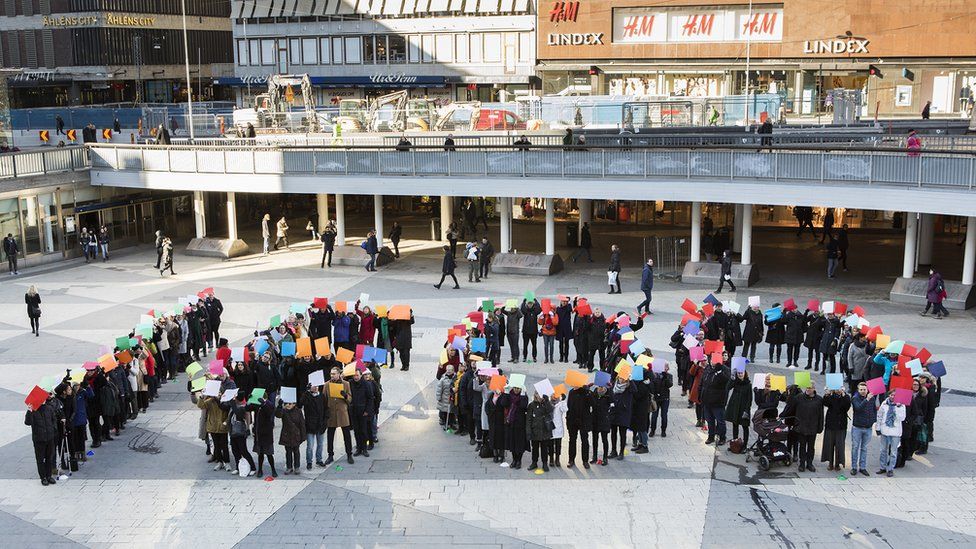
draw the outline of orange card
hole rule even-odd
[[[335,302],[334,303],[334,308],[335,312],[342,313],[346,313],[347,311],[347,302],[345,301],[337,301]]]
[[[388,314],[388,318],[391,320],[409,320],[411,315],[410,305],[395,305],[390,308]]]
[[[499,375],[492,376],[490,381],[489,388],[492,391],[503,391],[507,383],[507,376]]]
[[[320,356],[329,356],[331,353],[330,346],[330,342],[328,337],[323,337],[315,340],[315,346],[316,354]]]
[[[127,350],[119,352],[116,356],[116,358],[119,363],[126,364],[132,361],[133,357],[131,353]]]
[[[574,370],[567,370],[564,379],[565,385],[576,388],[584,386],[588,383],[588,376],[581,372]]]
[[[567,394],[567,388],[565,384],[559,384],[554,387],[554,393],[553,393],[555,397],[560,397]]]
[[[113,355],[107,354],[99,358],[98,361],[104,372],[108,372],[117,367],[117,363]]]
[[[299,338],[296,342],[296,358],[312,357],[311,345],[311,341],[309,337]]]
[[[347,364],[351,362],[355,359],[355,353],[345,348],[339,347],[336,352],[336,358],[339,362],[343,364]]]

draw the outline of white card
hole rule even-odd
[[[547,378],[534,384],[534,386],[536,393],[546,396],[552,396],[554,393],[554,389],[549,379]]]
[[[231,357],[234,362],[244,362],[244,347],[232,347],[232,353]]]
[[[765,389],[765,381],[768,374],[762,373],[757,373],[753,375],[753,388],[758,389]]]
[[[310,373],[308,378],[310,386],[321,386],[325,385],[325,379],[323,370],[317,370]]]
[[[233,400],[237,396],[239,389],[235,388],[233,389],[229,389],[225,391],[220,400],[222,402],[227,402]]]
[[[282,402],[287,403],[297,403],[297,389],[293,387],[281,387],[281,398]]]
[[[748,299],[749,306],[752,307],[760,307],[760,296],[750,296]]]
[[[368,305],[369,299],[370,298],[369,294],[365,293],[361,293],[359,297],[360,306],[363,307],[367,305]]]
[[[217,396],[220,394],[221,382],[220,380],[207,380],[203,393],[203,395],[208,396]]]

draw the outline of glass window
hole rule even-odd
[[[374,41],[375,37],[371,35],[362,36],[362,46],[363,60],[364,64],[373,64],[375,57],[375,48]]]
[[[433,61],[434,51],[434,39],[433,35],[426,34],[422,36],[422,62],[429,63]]]
[[[436,59],[440,62],[454,62],[454,50],[453,52],[454,38],[452,34],[439,34],[435,36],[436,50]]]
[[[261,64],[261,59],[260,40],[249,40],[249,56],[250,64],[256,66]]]
[[[501,61],[501,35],[497,33],[486,33],[484,36],[484,61],[487,63],[497,63]]]
[[[465,63],[469,61],[468,51],[469,39],[467,34],[459,34],[455,36],[456,40],[456,61],[459,63]]]
[[[360,43],[361,41],[359,37],[345,37],[345,62],[348,64],[362,64],[362,55]]]
[[[293,38],[288,40],[289,56],[289,64],[294,65],[301,65],[301,40],[297,38]]]
[[[401,64],[406,62],[406,37],[399,35],[389,35],[389,62],[392,64]]]
[[[248,46],[246,40],[237,40],[238,58],[238,65],[243,66],[248,66]]]
[[[275,62],[275,40],[261,40],[261,65],[273,65]]]
[[[534,46],[533,41],[533,37],[531,33],[519,33],[519,51],[518,58],[519,62],[532,62],[534,59],[533,50]]]
[[[37,211],[37,201],[36,196],[28,196],[20,199],[21,216],[24,226],[24,236],[25,240],[22,247],[24,254],[37,253],[41,251],[40,240],[38,229],[39,221]]]
[[[332,40],[332,58],[334,64],[343,64],[343,39],[340,37],[333,37]]]
[[[387,35],[377,35],[375,38],[375,44],[376,64],[385,64],[388,62]]]
[[[421,50],[420,43],[421,43],[419,35],[410,35],[409,38],[409,63],[419,63],[421,59]]]
[[[482,44],[483,34],[474,33],[470,35],[470,61],[473,63],[480,63],[484,62],[482,50]]]
[[[329,37],[319,39],[320,45],[320,56],[321,64],[329,64],[331,61],[331,41]]]
[[[22,249],[21,235],[18,212],[18,200],[15,198],[0,200],[0,233],[4,238],[8,234],[12,234]]]
[[[302,56],[303,64],[308,65],[314,65],[318,64],[318,58],[317,39],[313,38],[302,38]]]
[[[52,253],[61,249],[61,229],[58,222],[58,211],[53,192],[38,195],[38,199],[40,222],[40,233],[42,245],[42,251],[45,253]]]

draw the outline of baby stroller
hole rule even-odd
[[[768,471],[772,463],[781,462],[788,467],[792,462],[792,458],[785,443],[788,433],[788,427],[778,416],[777,408],[758,409],[753,416],[752,421],[753,430],[757,435],[757,439],[746,452],[746,462],[752,457],[758,458],[759,468],[763,471]]]

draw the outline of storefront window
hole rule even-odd
[[[330,38],[326,37],[320,39],[320,60],[321,64],[331,64],[331,42]]]
[[[5,237],[6,235],[11,234],[15,237],[18,243],[21,244],[21,234],[19,222],[19,218],[17,208],[17,199],[4,199],[0,201],[0,234]]]
[[[376,64],[387,64],[388,62],[387,35],[378,35],[375,37],[376,45]]]
[[[45,253],[52,253],[61,249],[61,230],[58,220],[57,204],[53,193],[46,193],[37,196],[39,209],[40,229],[42,251]]]
[[[402,64],[406,62],[406,57],[407,53],[406,46],[406,38],[401,35],[391,35],[388,37],[389,41],[389,63],[394,64]]]
[[[37,253],[41,251],[40,237],[38,231],[39,221],[37,211],[37,200],[35,196],[27,196],[20,199],[21,217],[23,221],[24,235],[23,249],[25,254]]]

